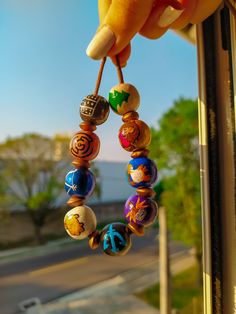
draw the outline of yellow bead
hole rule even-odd
[[[110,90],[109,95],[109,102],[113,111],[119,115],[123,115],[130,111],[135,111],[138,109],[140,102],[140,98],[139,94],[137,90],[133,85],[127,83],[123,83],[115,86]]]
[[[97,222],[96,217],[93,211],[90,207],[84,205],[82,206],[78,206],[72,209],[65,215],[64,222],[65,229],[67,232],[72,238],[81,240],[87,237],[93,232],[97,229],[96,228]]]

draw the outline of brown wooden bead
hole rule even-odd
[[[80,106],[80,115],[83,121],[90,122],[96,125],[99,125],[103,123],[107,120],[109,114],[110,108],[109,102],[103,97],[98,95],[87,95],[83,100]]]
[[[90,166],[90,162],[88,160],[80,159],[74,159],[72,162],[73,165],[77,168],[84,168],[88,169]]]
[[[90,131],[80,131],[74,135],[71,140],[70,145],[70,149],[69,149],[72,156],[78,158],[78,159],[91,160],[95,159],[99,152],[100,148],[100,141],[97,135],[94,133]]]
[[[95,231],[90,235],[89,236],[89,245],[91,249],[95,249],[99,246],[100,242],[100,232],[97,230]]]
[[[149,153],[149,150],[147,149],[136,149],[138,150],[134,150],[131,155],[132,158],[145,157],[147,157]]]
[[[133,223],[129,223],[128,226],[128,227],[132,232],[133,233],[137,236],[144,236],[144,227],[142,226],[137,225]]]
[[[149,145],[151,140],[151,133],[149,128],[147,124],[140,120],[131,120],[133,121],[126,122],[122,125],[119,131],[119,140],[121,145],[124,149],[128,151],[132,151],[136,149],[142,149]]]
[[[138,112],[134,111],[130,111],[123,115],[122,120],[123,122],[127,122],[133,120],[137,120],[139,119],[139,115]]]
[[[151,197],[155,197],[156,193],[153,189],[149,188],[141,187],[139,188],[137,188],[136,192],[137,190],[137,192],[140,196]]]
[[[68,205],[72,207],[79,206],[83,205],[85,201],[85,198],[74,195],[72,196],[71,196],[69,200],[67,202]]]
[[[96,125],[89,122],[81,122],[80,124],[80,128],[85,131],[95,131],[97,129]]]

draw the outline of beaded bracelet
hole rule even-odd
[[[109,102],[103,97],[98,95],[101,80],[106,58],[102,60],[94,93],[85,97],[80,106],[80,115],[83,121],[80,125],[81,130],[72,137],[69,150],[74,159],[72,163],[76,168],[66,174],[65,187],[67,194],[71,196],[67,204],[74,208],[67,212],[64,219],[64,225],[67,232],[74,239],[79,239],[89,238],[89,245],[93,250],[100,245],[103,251],[110,256],[125,255],[131,247],[131,235],[144,236],[144,227],[148,226],[153,223],[157,215],[157,203],[152,199],[155,195],[154,191],[151,187],[155,182],[157,178],[157,169],[154,162],[147,157],[149,152],[146,147],[150,144],[151,138],[150,128],[143,121],[139,120],[139,116],[136,110],[139,106],[140,98],[138,91],[133,85],[124,82],[118,56],[116,56],[117,70],[120,83],[112,88],[109,94]],[[104,227],[102,231],[96,230],[97,222],[95,214],[92,209],[84,204],[86,200],[92,193],[95,187],[95,178],[93,174],[89,169],[91,161],[98,155],[100,147],[100,141],[98,137],[94,132],[97,126],[105,122],[108,118],[110,107],[117,114],[122,115],[122,119],[124,123],[120,128],[118,137],[121,145],[126,151],[131,152],[132,160],[128,163],[127,170],[128,180],[132,187],[136,188],[137,194],[130,196],[125,204],[124,211],[124,215],[128,223],[127,225],[119,222],[111,223]]]

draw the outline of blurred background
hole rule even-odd
[[[127,256],[115,258],[103,255],[101,250],[90,251],[86,240],[79,242],[69,238],[64,230],[63,218],[67,209],[64,187],[64,176],[72,167],[67,151],[71,135],[80,128],[79,106],[82,98],[94,90],[99,63],[91,60],[85,54],[86,48],[98,25],[97,7],[95,1],[35,0],[2,0],[0,4],[0,106],[1,110],[0,131],[0,293],[1,314],[36,313],[158,313],[159,303],[159,221],[147,229],[145,237],[133,237],[133,247]],[[124,72],[125,81],[135,85],[141,95],[140,118],[150,125],[152,131],[151,156],[158,165],[159,179],[155,187],[159,207],[165,207],[167,214],[171,271],[172,307],[176,313],[202,313],[201,290],[201,227],[197,103],[197,74],[196,47],[175,33],[169,32],[162,38],[153,42],[138,36],[132,41],[132,55]],[[101,152],[91,168],[97,177],[97,186],[94,194],[88,203],[96,213],[100,229],[113,220],[124,222],[123,213],[124,202],[134,191],[126,180],[126,166],[130,155],[120,147],[117,134],[122,122],[120,117],[111,112],[107,123],[98,127],[97,132],[101,140]],[[118,82],[115,69],[111,62],[107,62],[100,91],[101,96],[107,97],[110,89]]]

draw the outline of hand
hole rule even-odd
[[[98,60],[108,55],[115,61],[115,55],[119,54],[121,66],[125,66],[131,52],[130,40],[138,33],[150,39],[156,39],[163,35],[169,28],[178,29],[185,27],[189,23],[199,23],[213,13],[223,0],[98,0],[100,25],[94,37],[87,48],[87,55],[92,58]]]

